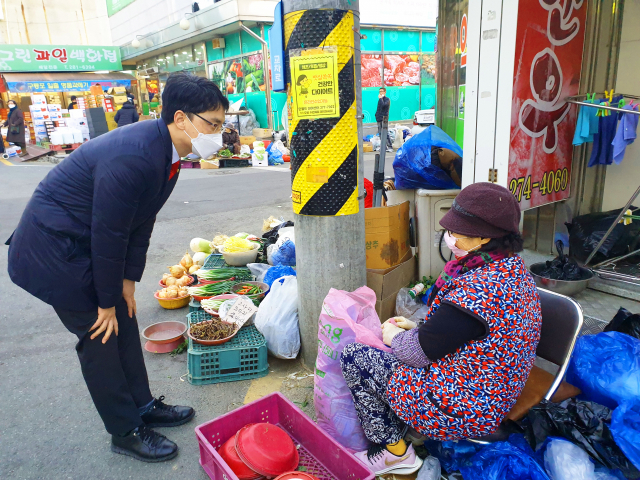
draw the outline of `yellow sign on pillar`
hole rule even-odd
[[[295,120],[307,119],[334,118],[340,116],[339,103],[338,74],[338,56],[337,51],[294,57],[290,57],[292,86],[293,108],[293,116]]]

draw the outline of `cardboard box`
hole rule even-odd
[[[47,107],[48,111],[51,112],[61,112],[61,105],[59,104],[48,104]]]
[[[108,91],[108,93],[112,95],[116,95],[121,94],[126,96],[126,87],[111,87]]]
[[[273,131],[271,129],[255,128],[254,128],[252,132],[253,136],[260,139],[265,139],[272,138]]]
[[[32,94],[31,96],[32,104],[37,105],[45,105],[47,104],[46,97],[45,95]]]
[[[201,169],[219,169],[219,160],[215,159],[216,160],[200,160]]]
[[[47,106],[46,104],[44,105],[31,105],[30,104],[29,109],[31,113],[36,112],[48,112]]]
[[[367,269],[367,286],[375,292],[377,297],[376,310],[382,323],[395,315],[396,298],[400,289],[406,287],[416,278],[417,272],[417,264],[416,259],[409,250],[399,265],[385,270],[371,269]]]
[[[373,152],[373,146],[371,142],[363,142],[363,152],[367,153],[369,152]]]
[[[128,99],[129,98],[125,95],[115,95],[113,98],[114,102],[117,104],[124,104]]]
[[[389,207],[369,208],[365,210],[365,225],[366,261],[367,269],[388,269],[399,264],[404,256],[410,251],[409,234],[409,201],[398,205]]]
[[[241,145],[247,145],[252,147],[254,142],[256,141],[256,137],[252,136],[240,136],[239,138]]]
[[[268,165],[268,154],[269,153],[265,152],[260,156],[264,157],[260,160],[254,152],[252,155],[252,166],[255,167],[267,167]]]

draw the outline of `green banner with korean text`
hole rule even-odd
[[[136,0],[106,0],[107,7],[108,17],[110,17],[135,1]]]
[[[0,44],[0,71],[7,72],[75,71],[79,72],[88,71],[118,71],[122,70],[120,47],[110,46],[36,45],[10,44]]]

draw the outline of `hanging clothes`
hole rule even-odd
[[[599,129],[599,117],[596,116],[598,109],[593,107],[581,106],[579,111],[575,134],[573,141],[573,145],[576,146],[594,141],[594,135],[598,133]],[[584,103],[597,103],[592,99],[587,99]]]
[[[599,116],[599,130],[597,134],[594,134],[594,138],[592,152],[588,165],[590,167],[597,165],[609,165],[613,163],[613,147],[612,143],[615,136],[619,117],[618,112],[612,111],[608,111],[609,115]],[[619,96],[612,98],[611,104],[616,106],[623,97]]]
[[[612,143],[613,147],[613,159],[616,164],[620,164],[624,157],[625,151],[627,146],[634,142],[637,136],[636,132],[640,116],[635,114],[622,113],[618,126],[616,135]],[[639,109],[639,104],[633,105],[625,105],[623,109],[637,112]]]

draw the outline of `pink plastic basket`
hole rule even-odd
[[[271,423],[284,429],[298,446],[300,459],[299,466],[306,468],[306,472],[322,480],[375,480],[374,474],[358,461],[343,447],[330,437],[293,404],[280,393],[276,392],[195,428],[200,450],[200,464],[212,480],[239,480],[216,451],[241,428],[250,423]]]

